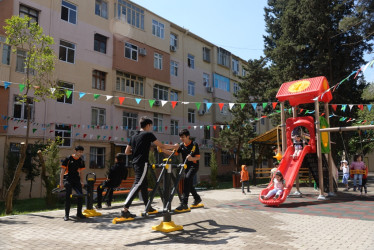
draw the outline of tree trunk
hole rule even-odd
[[[32,188],[33,184],[33,180],[29,180],[31,181],[29,193],[29,198],[31,199]]]
[[[22,167],[23,167],[26,156],[26,143],[22,142],[21,145],[20,155],[20,159],[16,169],[14,177],[11,184],[8,189],[5,198],[5,208],[6,206],[5,212],[6,214],[10,214],[12,213],[13,203],[13,197],[15,189],[19,181],[21,173],[22,173]]]
[[[46,173],[46,168],[44,158],[41,150],[38,150],[37,154],[39,159],[39,163],[40,163],[42,169],[41,173],[41,177],[44,183],[46,190],[46,201],[47,205],[51,205],[53,202],[54,198],[52,194],[52,189],[51,184]]]

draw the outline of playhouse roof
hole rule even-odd
[[[296,106],[300,104],[309,103],[313,103],[315,98],[319,95],[319,101],[324,102],[329,102],[332,100],[332,96],[331,91],[324,93],[328,88],[329,90],[329,85],[327,79],[323,75],[318,77],[304,79],[283,83],[280,88],[276,96],[276,97],[280,102],[289,101],[291,106]]]

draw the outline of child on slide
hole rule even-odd
[[[266,196],[262,195],[260,199],[267,200],[274,196],[274,200],[276,200],[283,192],[285,184],[283,175],[282,174],[280,171],[277,171],[274,176],[273,181],[273,183],[268,187],[269,189],[274,186],[274,188],[270,190]]]
[[[303,140],[302,142],[301,137],[300,135],[296,135],[294,143],[294,147],[295,149],[293,156],[292,154],[292,158],[295,160],[298,159],[299,156],[303,148]]]

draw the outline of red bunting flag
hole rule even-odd
[[[262,118],[266,118],[268,116],[265,115],[263,116],[260,117]]]
[[[165,126],[165,131],[167,131],[168,127],[169,126]]]
[[[357,105],[359,109],[363,111],[363,107],[364,108],[362,104],[358,105]]]
[[[224,105],[224,103],[219,103],[217,104],[219,105],[221,112]]]
[[[364,124],[368,121],[365,120],[361,123]]]
[[[337,105],[335,104],[333,104],[331,105],[334,111],[336,111],[337,107]]]
[[[191,128],[191,126],[188,126],[189,131]]]
[[[88,135],[86,134],[84,134],[83,137],[84,138]]]
[[[305,109],[300,108],[302,109],[299,110],[299,114]]]
[[[214,124],[213,129],[216,130],[216,125],[215,126]]]
[[[110,141],[112,137],[110,136],[109,135],[108,141]]]
[[[54,131],[54,130],[50,130],[49,133],[55,132]]]
[[[177,101],[171,101],[172,105],[173,110],[174,109],[177,103]]]
[[[78,124],[78,128],[80,128],[81,125]]]
[[[116,130],[118,130],[118,126],[116,126]]]
[[[273,109],[275,109],[278,103],[277,102],[273,102],[272,105]]]
[[[119,100],[121,106],[122,104],[125,99],[125,97],[119,97],[118,96]]]
[[[15,126],[14,129],[15,130],[19,128],[18,126]]]

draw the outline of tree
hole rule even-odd
[[[12,16],[12,18],[6,20],[5,32],[7,36],[6,43],[13,47],[12,51],[14,54],[18,48],[28,52],[24,63],[25,75],[23,82],[24,88],[24,94],[19,97],[25,102],[27,117],[27,122],[25,139],[25,143],[21,144],[20,158],[11,184],[7,190],[5,199],[6,207],[6,214],[10,214],[12,211],[13,193],[19,181],[26,156],[26,150],[29,143],[30,126],[31,114],[31,110],[29,105],[28,98],[38,101],[43,100],[48,97],[57,98],[57,91],[51,91],[51,89],[56,89],[57,87],[55,82],[51,79],[55,63],[55,55],[51,46],[54,42],[52,37],[43,34],[43,30],[37,23],[32,22],[30,18],[26,16],[22,18],[18,16]]]
[[[254,110],[251,105],[235,105],[230,111],[233,115],[233,120],[229,122],[229,128],[221,131],[218,138],[214,138],[214,142],[221,148],[224,150],[229,151],[235,155],[236,172],[240,170],[240,159],[248,159],[251,154],[248,152],[249,148],[243,146],[248,141],[256,135],[253,128],[255,120],[257,119],[257,110]],[[246,69],[247,73],[238,84],[241,89],[235,95],[237,103],[260,102],[271,100],[271,95],[273,91],[272,87],[268,85],[270,75],[267,67],[265,58],[259,58],[261,59],[249,60]]]
[[[211,154],[210,163],[209,163],[211,171],[211,176],[210,174],[211,179],[211,183],[213,187],[216,187],[217,185],[217,180],[218,166],[215,151],[213,150],[212,149]]]

